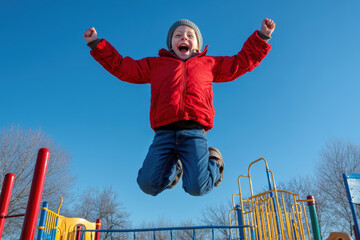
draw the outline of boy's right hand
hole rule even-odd
[[[84,37],[87,43],[91,42],[97,39],[97,33],[94,27],[91,28],[86,30],[84,34]]]
[[[274,32],[275,28],[275,22],[271,19],[265,18],[262,23],[261,28],[261,32],[269,36],[270,37],[272,36],[270,35]]]

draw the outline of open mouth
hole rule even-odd
[[[181,44],[178,49],[180,49],[178,50],[182,53],[185,53],[189,51],[189,47],[185,44]]]

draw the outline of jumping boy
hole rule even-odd
[[[206,194],[221,183],[223,178],[224,162],[218,149],[212,147],[208,148],[206,132],[213,127],[214,114],[212,83],[233,81],[242,75],[253,70],[258,65],[272,48],[267,42],[276,27],[272,19],[264,19],[261,26],[261,31],[255,31],[247,40],[238,54],[230,57],[214,57],[206,55],[208,46],[201,52],[203,41],[199,28],[191,21],[183,19],[176,22],[170,27],[167,37],[167,44],[168,50],[160,49],[158,57],[149,57],[138,60],[120,55],[113,46],[104,39],[98,39],[95,28],[88,29],[84,34],[85,39],[91,49],[91,55],[108,71],[120,80],[137,84],[151,83],[151,101],[150,118],[151,126],[155,133],[154,139],[137,177],[137,181],[140,187],[145,193],[155,196],[164,190],[173,188],[182,177],[184,190],[191,195],[198,196]]]

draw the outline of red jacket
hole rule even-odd
[[[241,50],[238,54],[230,57],[220,57],[206,56],[208,46],[206,46],[203,52],[185,61],[183,61],[169,51],[162,49],[159,52],[159,57],[149,57],[138,60],[121,56],[106,40],[102,39],[90,53],[104,68],[119,79],[131,83],[140,84],[151,83],[151,103],[150,118],[151,126],[155,131],[155,128],[182,120],[192,120],[196,121],[204,126],[206,131],[212,128],[215,112],[213,105],[213,99],[212,82],[226,82],[234,80],[245,73],[251,71],[258,65],[271,49],[271,45],[260,38],[255,31],[248,39]]]

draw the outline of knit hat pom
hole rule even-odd
[[[203,41],[201,33],[199,29],[196,24],[189,20],[185,19],[181,19],[177,21],[170,27],[170,28],[168,32],[167,39],[167,46],[169,50],[172,48],[172,36],[176,28],[183,25],[190,27],[194,30],[197,37],[199,49],[199,51],[201,51],[203,43]]]

